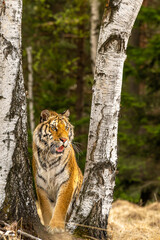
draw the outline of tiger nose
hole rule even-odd
[[[68,140],[65,138],[60,138],[60,140],[64,143]]]

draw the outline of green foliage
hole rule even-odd
[[[31,45],[33,49],[34,93],[34,103],[36,124],[38,124],[41,111],[46,108],[54,110],[60,113],[69,108],[71,112],[71,121],[75,128],[75,142],[76,148],[80,148],[80,152],[77,156],[77,160],[82,170],[84,170],[90,112],[91,90],[93,79],[91,72],[89,36],[90,26],[90,14],[89,1],[81,0],[58,0],[24,0],[23,24],[24,74],[27,86],[27,71],[26,53],[25,48]],[[127,60],[125,64],[120,116],[119,121],[118,149],[118,173],[116,180],[115,199],[120,198],[129,200],[137,203],[141,200],[143,191],[150,189],[153,187],[153,181],[157,186],[153,188],[156,193],[158,198],[160,195],[159,180],[160,164],[159,154],[160,136],[160,71],[160,37],[159,33],[160,13],[160,9],[156,1],[151,6],[142,8],[136,22],[134,36],[138,39],[135,44],[129,44],[127,51]],[[76,113],[77,95],[76,87],[79,75],[83,75],[84,87],[84,96],[82,100],[84,103],[82,116],[79,120]],[[31,134],[29,131],[29,152],[31,156]],[[82,53],[79,48],[79,43],[82,38],[83,42]],[[101,0],[100,12],[103,12],[105,5]],[[141,40],[146,40],[145,47],[141,46]],[[83,71],[80,71],[79,63],[83,64]],[[147,31],[144,36],[145,28]]]
[[[141,12],[139,16],[138,17],[138,21],[141,21],[142,23],[146,22],[144,23],[150,24],[153,28],[153,26],[157,26],[160,22],[160,9],[159,5],[157,8],[157,6],[153,7],[154,6],[150,7],[145,7],[143,6],[141,10]]]
[[[123,198],[135,202],[139,202],[146,190],[146,184],[152,194],[147,198],[154,200],[154,193],[156,193],[158,199],[160,196],[160,189],[158,183],[153,189],[153,185],[149,182],[157,182],[160,168],[159,148],[160,142],[160,124],[159,126],[160,114],[159,108],[160,102],[160,55],[160,37],[157,28],[160,20],[159,15],[160,8],[143,7],[137,19],[137,23],[136,28],[143,32],[147,28],[146,38],[147,42],[145,48],[140,47],[140,39],[139,41],[139,45],[129,45],[127,52],[128,57],[124,69],[124,78],[122,94],[121,111],[119,122],[119,154],[118,169],[119,173],[116,180],[117,184],[115,192],[115,198]],[[145,28],[143,28],[145,23]]]
[[[57,1],[53,0],[24,0],[23,25],[23,37],[24,59],[24,73],[27,87],[27,65],[25,48],[31,45],[33,49],[32,53],[33,57],[34,85],[34,102],[35,118],[36,126],[39,122],[40,112],[44,109],[51,109],[60,113],[67,109],[70,109],[71,115],[70,119],[75,127],[75,141],[80,143],[81,153],[81,157],[79,157],[79,164],[84,170],[86,148],[90,109],[91,93],[90,95],[92,76],[90,62],[89,35],[89,3],[83,0],[65,1],[61,0]],[[77,119],[77,115],[75,107],[77,100],[76,84],[78,80],[79,62],[81,56],[78,53],[78,43],[79,39],[84,39],[84,43],[83,58],[87,64],[84,64],[83,78],[85,79],[84,84],[85,97],[84,100],[83,114],[82,119]],[[31,154],[31,136],[29,133],[29,151]],[[79,130],[80,128],[83,128],[80,133]]]

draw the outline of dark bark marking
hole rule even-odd
[[[6,46],[3,50],[4,58],[7,59],[8,55],[11,55],[13,61],[14,60],[15,60],[16,57],[17,59],[18,53],[17,49],[13,46],[11,42],[6,39],[3,34],[0,34],[1,39],[2,37],[3,45],[7,45]],[[14,55],[15,53],[15,57]]]
[[[107,228],[108,218],[106,214],[105,220],[104,218],[102,221],[101,217],[102,215],[101,211],[102,207],[102,199],[99,199],[101,200],[95,202],[93,205],[92,209],[90,213],[83,223],[84,225],[93,226],[93,228],[88,227],[88,228],[81,227],[77,227],[75,233],[80,233],[81,236],[86,235],[95,237],[97,239],[106,240],[107,238]],[[101,228],[106,229],[106,231],[104,230],[97,229],[97,228]],[[92,223],[91,224],[90,219],[92,219]]]
[[[2,16],[3,13],[5,16],[6,9],[6,5],[4,0],[0,3],[0,8],[1,8],[0,12],[0,16]]]
[[[114,8],[119,8],[122,1],[123,0],[110,0],[109,5],[109,7]]]
[[[103,26],[106,27],[111,23],[113,22],[113,19],[115,12],[119,10],[121,2],[123,1],[121,0],[108,0],[110,1],[106,4],[106,8],[105,8],[102,20],[102,28]],[[108,19],[107,23],[106,24],[106,19]]]
[[[24,93],[24,86],[22,86],[22,82],[23,80],[21,74],[21,58],[19,58],[19,62],[18,64],[17,71],[14,82],[15,82],[15,86],[13,90],[12,95],[11,106],[9,112],[6,117],[10,120],[16,115],[19,116],[20,110],[21,112],[21,107],[25,100],[25,94],[22,94],[23,91]],[[4,34],[0,34],[0,36],[2,39],[4,45],[8,45],[7,46],[3,51],[3,53],[6,60],[9,54],[10,54],[13,60],[19,56],[17,49],[13,46],[11,42],[6,39],[3,35]],[[15,57],[14,55],[15,53]],[[18,106],[20,107],[17,107]]]
[[[16,17],[16,12],[17,12],[14,8],[13,11],[13,19],[17,18]]]
[[[105,162],[96,163],[91,169],[89,169],[88,177],[89,176],[88,180],[87,180],[85,185],[83,187],[82,194],[80,196],[80,201],[84,202],[83,201],[83,197],[84,199],[87,192],[88,197],[89,195],[91,196],[93,195],[96,199],[95,194],[95,192],[92,192],[92,188],[91,190],[90,188],[88,192],[88,186],[87,182],[90,182],[91,177],[92,178],[96,178],[97,180],[97,187],[101,181],[102,182],[104,183],[104,178],[103,180],[102,174],[106,168],[107,169],[110,171],[110,172],[112,176],[111,183],[115,180],[116,173],[116,169],[114,164],[113,164],[109,161]],[[83,215],[79,215],[82,220],[82,223],[84,223],[83,220],[84,220]],[[76,209],[76,212],[79,212],[80,206]]]
[[[107,221],[108,219],[103,220],[101,219],[102,213],[101,214],[102,204],[102,199],[101,199],[97,202],[95,202],[89,215],[84,224],[89,225],[90,219],[92,219],[92,223],[93,227],[96,227],[106,229],[106,231],[102,230],[94,229],[89,228],[88,231],[89,236],[93,236],[99,239],[104,239],[106,240],[107,238]]]
[[[22,95],[23,90],[21,86],[21,79],[22,81],[20,73],[21,72],[20,67],[21,67],[21,63],[19,61],[17,72],[15,78],[15,86],[12,92],[12,96],[11,105],[8,113],[6,117],[10,120],[14,118],[16,114],[18,116],[20,115],[21,107],[23,104],[25,100],[25,95],[26,94]],[[17,107],[18,106],[20,107]]]
[[[112,174],[116,171],[115,166],[114,164],[113,164],[109,161],[105,162],[96,163],[95,165],[94,165],[92,169],[93,175],[95,175],[95,177],[99,177],[101,175],[101,172],[104,172],[105,169],[109,169],[109,170],[111,173]],[[97,175],[97,172],[100,173],[100,175]],[[101,177],[102,179],[102,176]]]
[[[81,217],[79,214],[79,216],[81,220],[80,225],[82,222],[82,224],[105,229],[107,230],[108,218],[107,213],[106,216],[103,216],[101,211],[102,209],[102,203],[103,199],[99,199],[99,196],[96,196],[94,191],[93,193],[91,188],[88,192],[88,187],[87,182],[85,186],[84,184],[83,193],[79,196],[81,197],[80,201],[83,201],[83,197],[84,199],[87,192],[87,196],[93,196],[94,201],[90,212],[87,218],[88,219],[84,219],[83,214]],[[104,182],[104,178],[103,180],[102,174],[106,168],[107,169],[112,173],[111,183],[115,180],[116,170],[114,165],[110,162],[100,162],[102,163],[95,164],[92,169],[90,169],[89,177],[88,181],[90,181],[90,178],[96,178],[97,180],[97,186],[103,182],[102,185]],[[106,240],[107,238],[107,231],[103,230],[89,228],[77,227],[75,231],[76,234],[80,233],[81,237],[84,233],[84,235],[92,236],[98,239]],[[79,206],[77,210],[76,212],[79,212]]]
[[[110,152],[110,158],[111,160],[113,149],[113,147]],[[114,134],[113,133],[113,135],[114,135]]]
[[[3,99],[7,99],[2,96],[0,96],[0,100]]]
[[[37,215],[35,214],[36,208],[33,210],[33,206],[34,206],[32,196],[33,192],[33,187],[32,180],[31,169],[27,154],[27,148],[26,143],[27,145],[26,137],[24,131],[22,127],[23,125],[22,120],[23,119],[19,118],[16,125],[14,132],[15,135],[17,140],[16,139],[16,144],[12,159],[13,166],[11,168],[7,178],[6,193],[6,197],[1,210],[0,216],[3,219],[12,221],[13,219],[18,221],[22,217],[24,218],[23,221],[26,222],[31,219],[31,212],[33,211],[33,213],[35,217]]]
[[[101,119],[98,124],[96,131],[96,139],[93,145],[92,151],[91,151],[90,155],[89,160],[93,161],[94,157],[94,153],[96,148],[98,139],[100,127],[103,119],[103,109],[106,107],[104,106],[101,110],[102,117],[101,118]],[[91,135],[88,137],[91,138]]]
[[[10,133],[12,132],[7,132],[7,138],[3,140],[4,144],[7,140],[8,141],[7,145],[7,149],[9,152],[10,146],[10,142],[13,141],[10,137]]]
[[[122,37],[121,34],[111,34],[109,38],[103,43],[99,50],[98,49],[99,54],[104,54],[108,52],[122,53],[124,52],[125,54],[125,41]]]
[[[84,202],[83,201],[83,197],[84,199],[86,194],[92,196],[92,194],[95,198],[95,192],[92,192],[92,189],[87,190],[88,186],[87,182],[90,182],[91,177],[92,178],[96,178],[97,180],[97,187],[101,181],[102,182],[104,183],[104,178],[103,180],[102,174],[106,168],[107,169],[110,171],[110,172],[112,176],[111,182],[113,182],[115,178],[116,174],[116,169],[114,164],[113,164],[109,161],[106,162],[103,162],[97,163],[90,169],[88,175],[89,177],[86,183],[83,187],[82,194],[80,196],[80,201]],[[76,212],[79,212],[79,208],[80,208],[79,206],[76,210]],[[83,215],[82,215],[79,217],[81,218],[83,223]]]

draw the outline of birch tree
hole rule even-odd
[[[84,181],[77,206],[73,212],[70,221],[69,228],[73,231],[84,233],[87,235],[100,239],[107,239],[107,234],[106,230],[107,226],[107,221],[113,198],[113,191],[115,184],[115,180],[117,161],[117,142],[118,120],[118,116],[120,108],[120,104],[122,80],[123,67],[126,56],[126,50],[129,37],[134,23],[141,6],[142,0],[133,1],[131,0],[110,0],[106,5],[101,25],[97,51],[93,90],[90,124],[88,140],[87,158],[84,176]],[[91,227],[85,228],[74,225],[74,223],[82,224]]]
[[[6,220],[12,221],[13,220],[19,220],[23,217],[23,224],[31,225],[34,221],[36,217],[36,210],[34,206],[33,183],[32,185],[31,171],[27,153],[27,130],[26,125],[27,121],[26,108],[26,100],[22,70],[21,41],[21,29],[22,7],[22,0],[7,0],[1,1],[0,16],[0,113],[0,153],[1,151],[0,160],[0,218]]]
[[[4,220],[10,223],[14,221],[20,222],[24,229],[30,230],[29,232],[39,236],[44,240],[63,239],[71,239],[71,237],[67,235],[63,236],[61,233],[58,237],[50,235],[41,224],[37,215],[33,186],[32,175],[27,153],[27,130],[26,125],[27,121],[26,106],[26,100],[23,75],[22,70],[21,41],[21,30],[22,8],[22,0],[7,0],[3,1],[0,1],[0,113],[1,111],[0,119],[0,153],[1,151],[0,160],[0,220]]]

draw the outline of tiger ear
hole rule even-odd
[[[69,109],[65,111],[61,114],[67,118],[69,118],[70,114],[70,113]]]
[[[48,120],[48,119],[50,115],[50,114],[49,110],[44,110],[41,112],[40,119],[40,123],[41,123]]]

